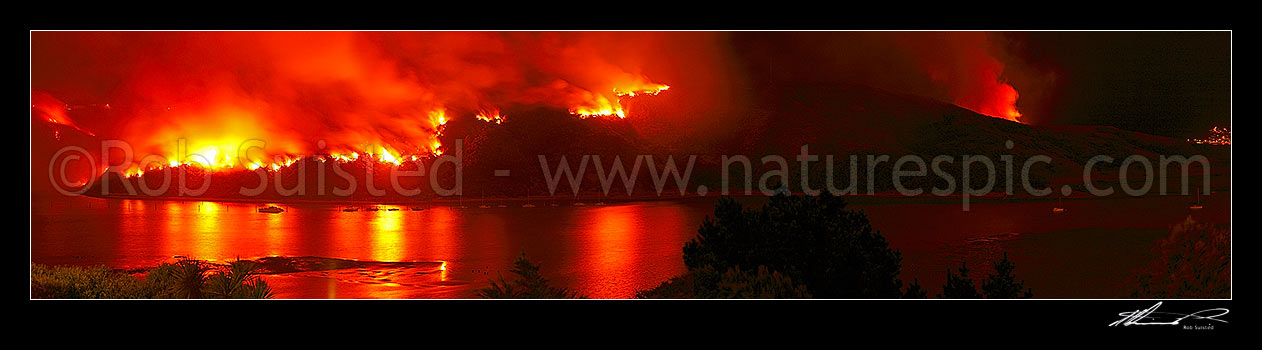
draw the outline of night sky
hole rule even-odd
[[[948,67],[947,81],[967,84],[969,79],[982,80],[973,66],[978,60],[994,58],[1002,64],[1003,72],[999,79],[1013,86],[1021,94],[1016,103],[1026,123],[1048,125],[1101,125],[1177,138],[1203,136],[1212,126],[1229,126],[1231,107],[1231,38],[1229,32],[974,32],[963,33],[907,32],[778,32],[770,33],[735,33],[732,40],[733,50],[746,62],[753,80],[784,82],[848,81],[890,90],[927,96],[950,102],[952,93],[944,90],[942,81],[933,81],[923,68],[928,66]]]
[[[1229,32],[1087,32],[1062,33],[1035,32],[1011,34],[1019,46],[1013,50],[1035,69],[1054,72],[1056,79],[1047,95],[1047,103],[1033,102],[1028,113],[1051,116],[1045,120],[1034,121],[1060,124],[1109,125],[1123,129],[1174,137],[1202,136],[1205,131],[1214,126],[1229,126],[1231,118],[1231,37]],[[1014,82],[1018,90],[1022,90],[1021,82]]]

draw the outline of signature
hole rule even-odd
[[[1148,309],[1123,312],[1117,314],[1123,318],[1108,325],[1111,327],[1116,326],[1121,326],[1166,325],[1178,325],[1185,320],[1193,320],[1214,321],[1227,323],[1227,321],[1217,318],[1226,314],[1230,311],[1225,308],[1216,308],[1203,310],[1189,314],[1156,311],[1163,303],[1159,302]]]

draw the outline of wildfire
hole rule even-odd
[[[264,161],[265,157],[251,157],[249,149],[243,147],[249,141],[231,142],[234,138],[226,138],[218,140],[200,143],[193,146],[197,150],[184,157],[169,157],[166,163],[140,160],[123,173],[129,178],[141,177],[148,172],[191,167],[212,171],[231,171],[240,165],[250,171],[261,170],[278,172],[308,158],[323,162],[331,161],[345,163],[367,160],[398,166],[402,164],[402,159],[419,160],[417,155],[404,156],[395,148],[387,146],[364,146],[356,150],[348,148],[323,155],[303,156],[285,153],[272,155],[272,162]],[[596,107],[582,106],[571,108],[569,112],[582,118],[608,116],[627,117],[619,102],[620,98],[631,98],[639,96],[654,96],[670,88],[665,84],[650,84],[644,88],[623,90],[613,89],[613,94],[619,100],[611,100],[599,95],[595,96]],[[442,144],[439,139],[449,121],[446,110],[440,108],[428,112],[428,121],[434,125],[432,137],[426,148],[420,150],[434,156],[443,155]],[[476,119],[500,125],[506,118],[497,108],[482,109],[474,115]],[[190,147],[182,139],[176,147],[177,155]]]
[[[1010,84],[1002,83],[996,89],[999,95],[996,102],[990,109],[991,115],[1019,123],[1022,115],[1016,107],[1016,102],[1019,97],[1018,93]]]
[[[988,78],[977,84],[976,91],[956,97],[954,103],[984,115],[1016,122],[1021,122],[1022,113],[1016,108],[1016,102],[1020,96],[1014,87],[995,78]],[[987,76],[994,77],[998,74],[988,71]]]
[[[418,155],[402,156],[391,152],[387,147],[377,147],[378,152],[366,152],[362,157],[360,152],[336,152],[325,155],[299,156],[289,155],[276,155],[272,162],[254,161],[246,161],[244,166],[245,170],[254,171],[261,169],[272,172],[278,172],[291,167],[298,162],[309,159],[320,162],[338,162],[343,164],[362,161],[378,162],[395,166],[400,166],[403,158],[416,161],[422,158]],[[123,172],[127,178],[135,178],[144,176],[148,172],[160,172],[168,169],[191,168],[201,169],[205,171],[230,171],[234,169],[236,161],[230,156],[226,156],[220,161],[211,162],[198,155],[199,157],[190,156],[189,159],[198,159],[181,162],[174,159],[165,164],[153,162],[146,164],[134,164],[129,169]]]
[[[602,95],[596,95],[591,105],[578,106],[570,108],[570,113],[582,118],[616,116],[619,118],[626,118],[625,112],[621,106],[621,98],[632,98],[638,96],[654,96],[671,88],[667,85],[661,84],[648,84],[636,89],[626,89],[624,90],[616,88],[612,90],[615,99],[611,100]]]
[[[446,111],[442,109],[438,109],[430,112],[429,116],[435,127],[432,140],[430,144],[430,151],[435,155],[442,155],[441,144],[438,137],[442,136],[446,125],[449,120],[446,117]]]
[[[654,96],[660,93],[669,89],[670,87],[666,85],[662,84],[654,84],[655,86],[643,89],[638,90],[624,91],[620,91],[617,89],[612,90],[616,95],[620,97],[624,96],[629,97],[634,97],[638,95],[649,95]]]
[[[380,147],[380,154],[375,155],[375,158],[382,163],[394,164],[396,167],[402,163],[384,147]],[[374,156],[374,154],[370,152],[368,154],[370,158]]]
[[[505,120],[505,116],[502,115],[498,109],[490,109],[482,110],[475,114],[475,118],[486,122],[490,122],[496,124],[501,124]]]
[[[429,116],[431,120],[435,125],[440,126],[445,125],[448,121],[446,117],[446,111],[442,109],[438,109],[430,112]]]
[[[345,163],[367,160],[398,166],[402,164],[402,159],[418,160],[421,156],[415,155],[404,156],[397,147],[369,145],[354,148],[342,147],[325,155],[304,156],[287,153],[258,155],[259,150],[251,151],[245,138],[224,137],[208,141],[202,140],[190,146],[183,138],[176,146],[176,154],[183,154],[185,149],[197,149],[184,157],[167,157],[166,163],[140,160],[123,173],[129,178],[141,177],[150,172],[191,167],[212,171],[231,171],[239,166],[250,171],[261,170],[277,172],[290,167],[297,162],[310,158],[322,162],[331,161]],[[631,98],[639,96],[654,96],[670,88],[665,84],[649,84],[638,89],[612,90],[615,101],[600,95],[594,95],[595,106],[582,106],[571,108],[569,112],[582,118],[608,116],[627,117],[619,102],[620,98]],[[430,111],[427,116],[428,122],[434,125],[430,141],[418,150],[431,156],[443,155],[441,137],[449,120],[446,109],[439,108]],[[474,116],[476,119],[500,125],[506,118],[496,107],[479,110]],[[272,157],[271,161],[266,160],[267,156]]]
[[[600,117],[616,116],[619,118],[625,118],[625,112],[619,107],[615,107],[605,102],[606,106],[600,107],[575,107],[570,110],[570,113],[581,118]]]
[[[1194,138],[1190,138],[1186,141],[1197,144],[1218,145],[1231,145],[1231,133],[1229,128],[1214,126],[1209,132],[1209,136],[1202,139]]]
[[[71,109],[84,115],[84,121],[102,120],[87,111],[108,110],[110,117],[123,121],[99,130],[105,138],[126,141],[138,155],[153,155],[157,158],[134,159],[127,174],[138,177],[156,170],[190,167],[212,171],[279,171],[303,160],[400,164],[411,157],[436,157],[450,151],[443,144],[447,123],[457,116],[499,125],[507,121],[501,107],[543,107],[567,111],[580,118],[628,115],[623,99],[660,94],[670,86],[649,80],[631,53],[613,53],[605,36],[657,45],[657,34],[440,32],[430,33],[284,32],[150,33],[124,32],[98,34],[137,44],[129,48],[144,55],[131,55],[97,45],[101,37],[79,33],[42,33],[35,38],[51,57],[96,53],[93,73],[76,77],[85,86],[110,86],[108,100],[63,102],[42,91],[32,90],[33,121],[55,124],[53,138],[64,138],[70,127],[92,136],[69,118]],[[48,70],[71,77],[74,72],[49,59]],[[253,139],[265,144],[247,145]]]

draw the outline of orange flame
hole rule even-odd
[[[658,34],[437,32],[429,33],[353,32],[39,32],[32,37],[44,56],[86,56],[84,70],[93,74],[72,76],[86,85],[110,87],[106,105],[121,121],[102,133],[131,143],[137,153],[167,156],[159,167],[191,166],[208,169],[281,169],[307,157],[336,161],[357,161],[361,156],[395,165],[410,156],[442,156],[444,148],[440,138],[453,115],[469,116],[498,125],[507,119],[499,108],[511,106],[543,106],[566,110],[581,118],[597,116],[628,116],[620,99],[659,94],[669,88],[642,75],[635,52],[614,53],[609,45],[640,41],[655,46]],[[50,123],[77,127],[65,116],[64,103],[41,103],[33,91],[33,110]],[[46,69],[69,77],[79,71],[52,64]],[[131,174],[140,176],[155,164],[138,164]],[[129,43],[125,49],[111,46],[115,43]],[[475,106],[496,106],[476,111]],[[252,139],[266,143],[251,146]]]
[[[475,118],[486,122],[490,122],[496,124],[501,124],[505,120],[505,116],[502,115],[499,110],[494,108],[487,109],[481,110],[476,114],[475,113]]]
[[[1191,143],[1200,144],[1226,146],[1231,145],[1231,133],[1230,128],[1215,126],[1209,131],[1209,135],[1204,138],[1190,138],[1186,140]]]
[[[671,88],[667,85],[654,83],[643,83],[633,88],[623,89],[615,88],[612,90],[614,98],[610,99],[603,95],[594,95],[594,99],[585,105],[571,107],[570,113],[583,118],[607,116],[616,116],[619,118],[626,118],[626,114],[620,103],[621,97],[632,98],[638,96],[654,96]]]

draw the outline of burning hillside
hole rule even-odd
[[[33,44],[41,57],[34,70],[52,70],[34,85],[32,111],[39,119],[93,135],[67,117],[67,105],[56,98],[98,102],[113,107],[94,123],[102,125],[102,137],[125,140],[141,155],[154,154],[166,159],[141,165],[138,158],[127,172],[132,176],[177,165],[217,169],[285,167],[306,156],[325,155],[338,162],[361,156],[397,163],[401,157],[432,157],[445,152],[440,137],[447,121],[469,117],[499,123],[506,117],[499,111],[540,106],[566,110],[578,117],[627,117],[621,100],[637,96],[658,94],[670,87],[648,77],[638,67],[645,54],[615,51],[610,35],[598,33],[492,33],[458,32],[410,33],[282,32],[210,33],[134,32],[130,33],[36,33]],[[651,33],[618,35],[618,40],[659,48],[682,45],[697,38],[674,39]]]
[[[1023,72],[992,33],[793,33],[505,32],[41,32],[33,34],[32,117],[54,130],[49,145],[84,145],[119,139],[133,152],[130,160],[111,153],[109,162],[70,166],[71,182],[90,183],[109,171],[133,182],[181,169],[251,179],[261,170],[265,182],[302,166],[335,165],[363,169],[431,164],[455,152],[452,141],[463,140],[462,156],[474,170],[500,163],[499,169],[538,170],[534,155],[608,152],[612,154],[759,151],[779,151],[791,144],[812,143],[827,149],[908,150],[937,136],[917,134],[937,119],[957,113],[949,103],[992,118],[1021,122],[1016,82]],[[48,168],[51,151],[33,157],[33,171]],[[88,145],[88,158],[100,159],[107,150]],[[507,192],[533,192],[537,186],[528,184]],[[65,129],[79,134],[72,140],[63,140]]]
[[[1229,146],[1231,143],[1231,133],[1230,128],[1224,127],[1217,127],[1217,126],[1210,129],[1207,136],[1202,138],[1189,138],[1188,142],[1197,144],[1218,145],[1224,145]]]

